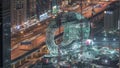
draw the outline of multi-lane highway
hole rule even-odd
[[[39,31],[36,30],[39,30],[42,29],[41,26],[39,27],[38,25],[36,25],[30,29],[35,28],[35,29],[32,30],[29,30],[30,31],[24,32],[25,33],[19,34],[18,36],[15,37],[15,38],[12,38],[11,45],[12,46],[12,49],[15,45],[21,41],[31,37],[33,35],[33,33],[35,33],[36,31],[39,32]],[[83,7],[83,13],[85,17],[90,17],[92,12],[91,10],[92,10],[92,7],[96,6],[96,5],[98,5],[97,3],[96,5],[91,5],[87,7],[86,6]],[[81,9],[75,9],[75,8],[80,8],[80,6],[77,5],[78,6],[73,7],[69,9],[72,9],[73,11],[75,11],[75,12],[81,12]],[[95,11],[96,11],[96,9],[99,10],[99,9],[103,9],[103,7],[104,5],[103,4],[101,8],[95,8]],[[74,10],[72,8],[74,8]],[[43,25],[44,26],[44,25]],[[44,27],[43,27],[44,28]]]
[[[44,30],[40,30],[43,32],[38,36],[40,37],[38,37],[32,41],[33,45],[32,43],[33,48],[34,48],[38,47],[40,43],[45,42],[46,38],[46,29],[42,29]],[[18,49],[20,48],[19,47],[15,48],[14,50],[12,50],[11,54],[12,52],[11,57],[12,60],[26,53],[27,52],[29,51],[22,50]],[[58,35],[59,34],[59,29],[57,29],[55,33],[55,35]],[[63,27],[60,28],[61,32],[60,33],[62,33],[63,29]]]
[[[45,41],[46,37],[46,31],[47,25],[40,25],[40,26],[33,30],[32,29],[30,33],[25,33],[27,34],[23,35],[24,36],[20,38],[20,37],[15,40],[13,41],[18,41],[17,39],[28,39],[39,34],[41,35],[31,42],[34,42],[34,45],[33,46],[37,47],[40,43]],[[21,50],[17,47],[11,51],[11,58],[12,60],[26,53],[27,52],[29,51],[25,51]],[[96,14],[105,9],[106,7],[107,6],[111,3],[113,2],[101,2],[103,3],[98,2],[96,5],[99,4],[102,6],[99,8],[94,8],[94,10]],[[87,18],[91,17],[92,15],[92,10],[91,9],[93,8],[93,4],[92,6],[89,6],[85,8],[83,8],[83,12],[82,10],[84,16]],[[73,11],[75,11],[80,13],[82,11],[80,10],[82,9],[78,8]],[[19,41],[20,42],[22,40]],[[86,8],[87,8],[87,9],[86,10]],[[28,36],[27,37],[27,35],[28,35]],[[19,45],[19,44],[18,43],[18,45]],[[94,6],[95,6],[95,5],[94,5]]]
[[[82,14],[87,18],[90,18],[92,15],[93,11],[92,11],[93,9],[95,14],[96,14],[106,9],[107,6],[113,2],[99,2],[95,4],[87,7],[82,10]],[[81,13],[81,9],[77,9],[79,10],[73,10],[76,12]],[[99,4],[99,8],[98,6]]]
[[[31,30],[30,30],[19,35],[12,40],[11,41],[12,43],[11,44],[12,48],[18,43],[21,41],[22,41],[36,35],[41,32],[41,30],[46,28],[48,26],[46,25],[40,24],[42,25],[34,25],[36,26],[35,29]]]

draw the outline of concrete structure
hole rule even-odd
[[[2,24],[3,22],[2,27],[2,38],[1,36],[2,40],[1,38],[2,42],[2,45],[1,44],[0,46],[2,46],[2,51],[1,50],[2,54],[1,57],[2,55],[2,60],[3,66],[1,67],[0,68],[10,68],[11,59],[10,58],[11,51],[10,50],[10,46],[11,48],[10,43],[10,38],[11,40],[10,35],[11,37],[10,28],[10,0],[2,0]]]
[[[51,2],[53,1],[49,0],[36,0],[37,4],[36,2],[37,7],[36,5],[37,9],[36,8],[37,12],[38,17],[39,15],[44,13],[51,9],[51,5],[52,3]]]
[[[40,16],[44,16],[41,18],[47,18],[48,15],[49,16],[52,14],[56,14],[58,12],[58,8],[60,7],[57,7],[61,5],[61,0],[36,0],[37,4],[36,2],[36,9],[37,7],[36,11],[38,20],[40,20]],[[47,15],[47,16],[46,16],[46,15]]]
[[[27,0],[27,9],[26,7],[27,11],[27,19],[35,18],[36,14],[36,0]]]
[[[105,11],[104,12],[104,30],[108,32],[109,31],[115,30],[118,29],[118,23],[119,13],[118,15],[119,11],[119,8],[113,7],[115,8],[110,8]]]
[[[12,26],[10,27],[14,28],[11,30],[16,31],[14,30],[18,29],[26,27],[24,26],[26,21],[27,22],[29,20],[30,20],[35,16],[36,12],[36,0],[10,0],[11,2],[11,24]]]
[[[21,25],[27,20],[26,16],[27,18],[26,14],[28,13],[26,12],[27,4],[27,0],[11,0],[11,24],[12,26],[10,27],[15,27],[16,29],[16,26]]]

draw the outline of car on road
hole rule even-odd
[[[96,8],[101,8],[103,6],[100,4],[98,4],[92,7]]]

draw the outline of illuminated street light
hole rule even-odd
[[[113,33],[115,31],[109,31],[109,33]]]
[[[107,35],[105,32],[104,36],[106,37]]]
[[[113,40],[114,41],[116,41],[115,37]]]
[[[104,11],[105,14],[108,12]]]
[[[89,3],[90,3],[90,0],[86,1]]]
[[[103,41],[106,41],[108,39],[104,38],[103,37]]]
[[[65,10],[67,11],[63,11],[67,13],[69,11]]]
[[[52,16],[53,20],[55,17],[56,16]]]
[[[110,0],[106,0],[104,1],[108,1]]]
[[[113,14],[113,12],[111,11],[104,11],[105,14]]]
[[[29,21],[28,19],[25,23],[24,21],[24,24],[28,24],[29,22]]]
[[[36,19],[33,19],[33,21],[36,21]]]
[[[25,33],[23,32],[25,31],[20,31],[21,34]]]
[[[40,24],[41,23],[36,24],[39,26]]]
[[[105,63],[108,63],[108,60],[104,60]]]
[[[96,40],[96,38],[93,39]]]
[[[20,25],[18,25],[17,27],[16,25],[16,29],[20,30],[18,29],[20,29]]]

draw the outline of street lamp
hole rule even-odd
[[[55,19],[55,16],[53,14],[52,18]]]
[[[25,31],[20,31],[21,34],[25,33],[23,32]]]
[[[90,3],[90,0],[87,0],[88,3]]]
[[[108,39],[104,38],[103,37],[103,41],[106,41]]]
[[[113,40],[114,41],[116,41],[115,37]]]
[[[38,23],[37,25],[40,26],[42,24]]]
[[[20,29],[20,25],[17,25],[16,28],[18,31]]]
[[[67,10],[63,11],[67,13],[68,11]]]
[[[104,11],[105,14],[108,12]]]

